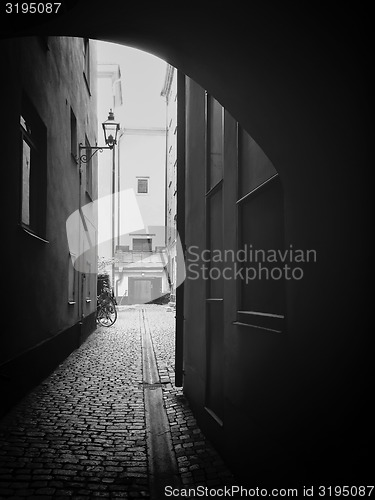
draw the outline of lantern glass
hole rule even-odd
[[[120,124],[114,120],[114,114],[111,109],[107,120],[102,124],[104,132],[105,142],[111,149],[116,143],[117,145],[117,135],[120,128]]]

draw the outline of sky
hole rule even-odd
[[[97,48],[98,63],[114,63],[120,65],[122,80],[123,106],[116,111],[116,120],[120,121],[121,127],[132,128],[138,128],[143,126],[154,127],[165,127],[166,123],[165,99],[159,95],[164,85],[165,74],[167,63],[161,59],[148,53],[132,48],[121,45],[105,42],[97,41]]]

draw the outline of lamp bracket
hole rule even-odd
[[[81,143],[79,145],[79,155],[80,156],[76,157],[76,160],[82,163],[88,163],[98,151],[102,153],[104,149],[113,149],[113,146],[86,146]],[[89,150],[90,150],[90,154],[81,154],[82,149]]]

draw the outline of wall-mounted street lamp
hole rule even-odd
[[[117,143],[117,136],[120,129],[120,124],[114,120],[114,114],[111,109],[108,116],[108,119],[102,124],[104,132],[105,141],[109,148],[112,149]]]
[[[104,134],[105,142],[106,146],[87,146],[80,143],[79,146],[79,161],[83,163],[88,163],[92,158],[99,150],[101,152],[105,149],[110,149],[112,150],[117,143],[117,136],[120,129],[120,125],[118,121],[116,123],[112,109],[110,109],[108,117],[106,121],[102,123]],[[82,150],[86,150],[86,154],[81,154]],[[87,149],[89,152],[88,154]]]

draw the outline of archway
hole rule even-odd
[[[42,32],[96,38],[129,45],[152,53],[170,62],[209,91],[241,124],[267,154],[283,178],[285,193],[286,236],[296,246],[316,249],[319,257],[314,275],[298,287],[289,287],[287,295],[290,326],[291,352],[296,362],[292,385],[303,372],[305,384],[296,384],[290,394],[291,401],[299,389],[306,394],[311,412],[301,424],[300,433],[306,436],[309,426],[329,415],[328,427],[336,428],[329,461],[345,464],[339,453],[345,449],[339,437],[346,429],[340,402],[345,401],[345,415],[366,440],[366,428],[357,401],[365,401],[370,388],[366,310],[370,308],[369,297],[365,291],[371,275],[365,264],[369,262],[370,186],[368,182],[368,134],[366,52],[361,45],[366,43],[363,17],[351,20],[352,12],[337,17],[337,12],[312,15],[309,11],[292,16],[284,8],[252,7],[251,16],[234,10],[225,11],[221,17],[199,15],[195,12],[162,11],[157,4],[145,13],[142,6],[124,4],[120,2],[111,2],[111,9],[105,10],[102,5],[84,5],[80,2],[64,17],[37,28]],[[359,19],[364,33],[359,39],[353,27]],[[318,363],[320,385],[313,379]],[[350,435],[351,449],[355,450],[356,436]],[[318,431],[307,441],[312,443]]]

